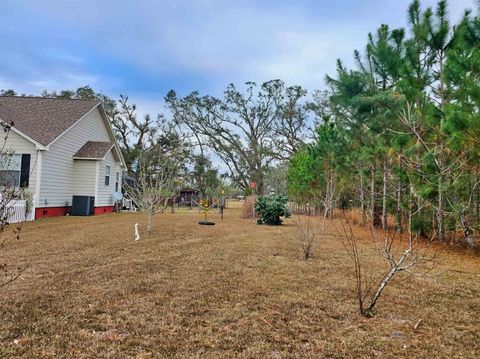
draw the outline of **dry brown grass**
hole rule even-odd
[[[26,224],[22,239],[9,249],[8,256],[20,262],[32,261],[23,277],[1,291],[0,346],[5,356],[29,358],[281,358],[405,357],[470,358],[480,357],[480,260],[467,253],[449,252],[433,277],[398,276],[378,303],[376,318],[366,319],[357,313],[351,264],[339,239],[326,235],[321,238],[321,252],[309,261],[303,260],[301,248],[295,240],[292,219],[280,227],[257,226],[252,220],[239,219],[240,211],[227,211],[223,222],[215,212],[211,215],[217,226],[198,226],[199,215],[195,210],[161,215],[155,218],[152,235],[133,242],[133,226],[137,221],[144,225],[144,216],[137,214],[114,214],[87,218],[71,217],[48,219]],[[370,269],[384,264],[374,254],[371,243],[365,239],[359,243]],[[369,235],[365,229],[355,229],[359,236]],[[418,329],[413,328],[420,318],[422,322]]]
[[[352,209],[344,210],[334,209],[334,218],[342,218],[347,224],[354,225],[361,225],[362,223],[362,215],[361,210],[357,209]]]
[[[247,196],[244,201],[243,203],[242,210],[242,214],[241,218],[245,219],[249,219],[254,217],[255,213],[254,214],[254,209],[256,200],[256,196]]]

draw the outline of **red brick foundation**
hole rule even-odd
[[[109,213],[113,213],[114,209],[114,206],[103,206],[101,207],[95,207],[94,210],[94,214],[96,215]]]
[[[35,219],[49,217],[63,216],[71,210],[71,207],[46,207],[42,208],[36,208],[35,211]]]
[[[63,216],[71,211],[71,206],[65,207],[44,207],[35,209],[35,219],[50,217]],[[94,215],[104,214],[108,213],[112,213],[114,210],[114,206],[103,206],[99,207],[94,207]]]

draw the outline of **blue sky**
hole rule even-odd
[[[300,84],[311,90],[324,88],[323,78],[326,73],[333,73],[336,59],[341,58],[349,65],[354,48],[363,49],[368,31],[374,31],[382,22],[396,28],[405,25],[408,0],[289,0],[156,0],[128,1],[110,0],[1,0],[0,5],[0,28],[2,36],[2,55],[0,59],[0,88],[13,88],[28,94],[38,94],[45,89],[75,88],[86,84],[113,97],[126,93],[138,104],[140,113],[149,112],[153,114],[163,111],[162,98],[170,88],[184,95],[193,90],[219,95],[229,82],[240,84],[251,80],[260,82],[279,77],[289,84]],[[474,0],[450,0],[449,5],[451,19],[458,19],[466,8],[474,8]],[[435,1],[423,0],[423,7],[434,5]]]

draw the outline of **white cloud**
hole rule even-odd
[[[20,0],[4,5],[6,16],[19,6],[19,16],[28,16],[29,24],[18,29],[18,35],[28,37],[35,24],[52,29],[41,55],[53,64],[38,63],[35,69],[35,57],[27,62],[28,55],[21,45],[14,44],[16,55],[9,55],[17,68],[29,79],[26,84],[36,88],[44,86],[79,86],[89,82],[115,94],[132,92],[133,84],[122,80],[122,75],[106,78],[95,68],[88,68],[81,47],[76,54],[75,49],[62,47],[62,43],[71,45],[73,41],[86,48],[92,53],[115,59],[159,79],[159,86],[176,88],[176,83],[160,83],[162,78],[183,77],[200,78],[204,83],[191,85],[193,91],[197,85],[204,91],[219,93],[229,82],[264,81],[273,78],[281,78],[290,84],[298,83],[311,89],[323,87],[324,74],[334,72],[336,59],[340,58],[351,65],[353,49],[364,47],[368,31],[374,31],[383,22],[395,27],[405,25],[407,8],[411,0],[323,1],[287,1],[221,0],[106,1],[86,0],[71,1],[45,0]],[[451,18],[458,19],[466,7],[473,7],[473,0],[450,1]],[[437,0],[423,0],[424,6],[434,6]]]

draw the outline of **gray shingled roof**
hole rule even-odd
[[[34,97],[0,97],[0,119],[5,122],[11,124],[21,132],[43,145],[47,145],[71,126],[93,108],[98,105],[98,101],[75,100]]]
[[[100,159],[104,158],[106,154],[110,151],[114,144],[113,142],[106,142],[88,141],[74,154],[73,158],[92,159]]]

